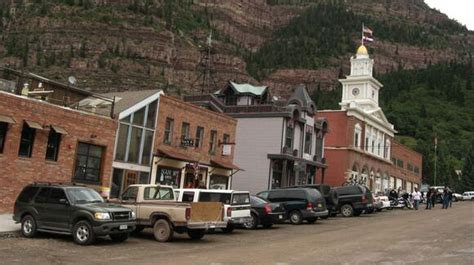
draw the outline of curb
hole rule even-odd
[[[16,238],[21,237],[21,234],[19,230],[15,230],[17,231],[12,231],[0,232],[0,239],[12,238]]]

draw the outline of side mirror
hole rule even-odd
[[[60,199],[59,202],[61,204],[65,205],[69,205],[69,201],[68,200],[63,198],[64,199]]]

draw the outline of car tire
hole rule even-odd
[[[290,211],[289,218],[290,222],[295,225],[297,225],[301,224],[303,220],[302,215],[299,210],[295,210],[291,212]]]
[[[309,218],[305,220],[310,224],[314,224],[317,220],[317,218]]]
[[[95,240],[95,234],[89,221],[85,220],[84,220],[77,222],[73,227],[73,236],[75,243],[79,244],[80,245],[88,245],[92,244]]]
[[[193,240],[199,240],[203,238],[205,234],[206,230],[204,229],[189,229],[187,232],[188,236]]]
[[[257,215],[253,213],[252,212],[251,217],[248,222],[246,222],[242,225],[247,229],[256,229],[258,225],[259,221],[257,216],[255,216]]]
[[[167,220],[163,219],[158,219],[154,224],[153,229],[153,233],[156,240],[160,242],[168,242],[172,240],[173,236],[173,229],[171,225]]]
[[[33,216],[29,215],[27,215],[23,217],[21,221],[21,232],[24,237],[29,238],[36,236],[37,232],[37,227],[36,222]]]
[[[222,229],[223,232],[226,233],[232,233],[234,229],[234,226],[232,224],[228,224],[227,227]]]
[[[341,206],[340,211],[342,216],[345,217],[350,217],[354,216],[354,211],[353,207],[349,204],[345,204]]]
[[[269,224],[265,224],[261,225],[264,227],[262,228],[268,229],[272,227],[274,225],[270,223]]]
[[[112,240],[112,241],[117,242],[122,242],[126,241],[129,237],[129,233],[122,233],[118,234],[111,234],[109,235]]]

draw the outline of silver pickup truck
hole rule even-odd
[[[146,184],[140,184],[138,185],[130,185],[121,196],[119,203],[123,206],[129,208],[135,212],[137,219],[137,230],[140,231],[147,227],[152,227],[155,239],[161,242],[166,242],[172,240],[174,232],[181,233],[187,233],[191,239],[201,239],[205,234],[207,229],[224,228],[227,226],[227,222],[223,221],[224,207],[222,203],[217,202],[184,203],[175,201],[173,189],[169,186]]]

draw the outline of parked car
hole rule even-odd
[[[282,223],[287,219],[283,204],[281,203],[272,203],[262,198],[256,196],[250,195],[251,211],[251,219],[247,222],[242,225],[247,229],[256,229],[260,224],[265,228],[269,228],[273,226],[273,224]]]
[[[374,211],[373,199],[371,191],[367,187],[360,185],[349,185],[347,186],[337,187],[336,190],[337,191],[339,200],[338,199],[337,211],[341,213],[341,215],[345,217],[358,216],[364,211]]]
[[[325,219],[332,215],[333,216],[335,216],[337,209],[336,209],[338,202],[338,195],[335,189],[333,189],[330,185],[324,184],[308,184],[306,185],[301,185],[289,187],[290,188],[310,188],[318,190],[322,195],[324,198],[326,202],[326,206],[328,210],[328,215],[320,218]]]
[[[452,195],[453,201],[462,201],[463,199],[463,195],[458,193],[453,193]]]
[[[465,192],[464,192],[462,196],[463,196],[463,200],[474,200],[474,191],[467,191]]]
[[[22,235],[28,238],[34,237],[38,232],[42,232],[72,235],[74,240],[77,244],[84,245],[92,244],[97,236],[109,236],[112,240],[121,242],[127,239],[130,232],[135,229],[136,221],[135,223],[136,216],[131,210],[116,204],[106,203],[98,192],[90,188],[81,186],[46,183],[35,183],[25,187],[19,195],[15,202],[13,220],[18,223],[21,223],[21,231]]]
[[[289,219],[292,224],[301,224],[305,219],[308,223],[312,223],[316,222],[318,217],[323,217],[328,215],[328,212],[324,198],[318,190],[307,188],[289,188],[287,189],[279,189],[264,191],[257,194],[257,196],[274,203],[281,203],[284,205],[285,211]]]
[[[248,191],[221,190],[201,189],[175,189],[176,200],[182,202],[221,202],[224,206],[224,216],[223,220],[227,222],[227,226],[222,229],[225,233],[231,233],[235,227],[243,225],[251,219],[251,214],[250,195]]]
[[[226,222],[222,220],[222,214],[223,206],[221,202],[209,203],[180,203],[175,201],[174,196],[173,188],[169,186],[154,184],[135,184],[129,186],[121,196],[120,203],[124,206],[132,210],[137,214],[138,220],[138,230],[148,227],[152,227],[154,236],[157,241],[162,242],[171,241],[175,232],[180,233],[187,233],[191,239],[201,239],[205,234],[208,229],[223,228],[227,226]]]

